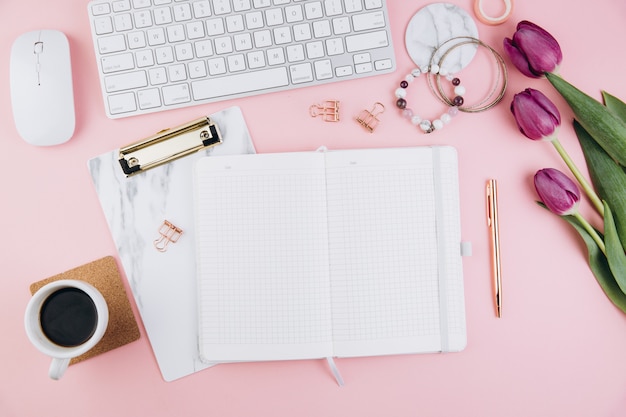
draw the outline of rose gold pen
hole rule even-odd
[[[502,311],[502,294],[501,271],[500,243],[499,234],[498,204],[497,199],[497,183],[495,179],[488,180],[486,189],[487,193],[487,223],[489,228],[490,234],[492,268],[494,299],[497,317],[501,317]]]

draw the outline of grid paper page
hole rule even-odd
[[[349,154],[329,153],[327,157],[327,182],[329,222],[329,237],[335,352],[336,356],[356,356],[441,350],[440,295],[440,271],[438,239],[438,228],[449,221],[437,222],[437,210],[433,158],[431,147],[406,150],[369,150],[355,151]],[[460,259],[458,221],[452,216],[448,247],[456,248],[456,253],[444,253]],[[458,288],[460,279],[454,278],[452,284],[444,283]],[[458,196],[451,196],[453,205],[458,202]]]
[[[196,167],[196,202],[197,214],[199,279],[201,351],[203,358],[213,361],[291,359],[331,356],[331,336],[325,184],[322,153],[303,154],[238,156],[203,159]]]

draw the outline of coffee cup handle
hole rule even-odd
[[[51,379],[58,380],[62,377],[69,365],[71,359],[69,358],[64,359],[60,358],[53,358],[49,370],[49,376]]]

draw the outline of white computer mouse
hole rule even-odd
[[[27,142],[34,145],[43,146],[57,145],[68,141],[73,135],[75,128],[75,112],[70,52],[68,39],[62,32],[55,30],[38,30],[23,34],[16,39],[12,46],[10,60],[10,84],[13,113],[17,130],[20,136]]]

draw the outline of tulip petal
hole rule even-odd
[[[540,78],[544,74],[538,75],[532,72],[529,66],[528,61],[521,51],[514,45],[511,39],[505,38],[503,42],[503,47],[506,53],[513,64],[521,73],[528,77],[536,78]]]
[[[556,39],[549,33],[542,28],[528,21],[522,21],[517,26],[517,30],[513,36],[513,44],[522,51],[526,58],[531,71],[538,76],[542,75],[546,72],[554,72],[558,67],[562,60],[562,51]]]
[[[604,218],[604,241],[606,249],[606,254],[609,266],[616,281],[623,293],[626,293],[626,255],[618,236],[610,206],[605,201],[604,206],[605,211]]]
[[[626,295],[622,292],[613,275],[608,264],[606,257],[602,252],[595,241],[587,231],[580,224],[577,219],[572,216],[563,216],[561,218],[568,222],[579,234],[586,245],[588,253],[588,262],[591,270],[598,283],[606,295],[617,308],[626,314]]]
[[[561,120],[559,111],[553,103],[539,91],[529,88],[515,95],[511,105],[511,110],[521,132],[529,138],[533,140],[541,140],[545,139],[550,140],[555,134],[557,129],[560,125]]]
[[[578,204],[580,200],[580,192],[577,186],[571,179],[561,172],[552,168],[547,168],[537,171],[534,177],[534,183],[537,193],[545,205],[554,213],[561,216],[574,213],[577,209]]]

